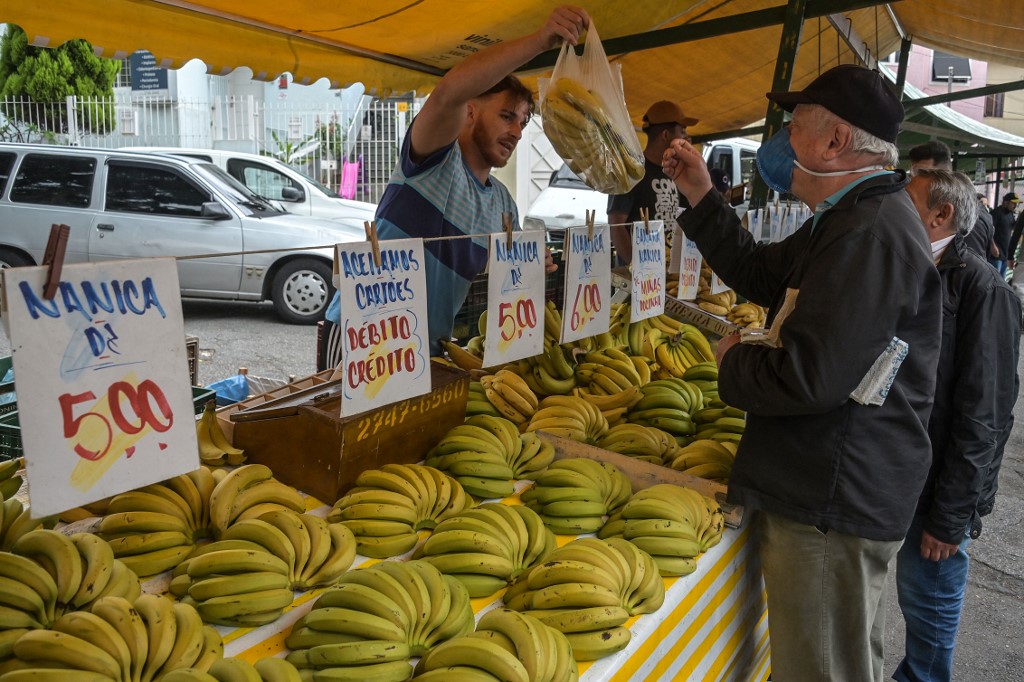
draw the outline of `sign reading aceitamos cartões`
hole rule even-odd
[[[341,369],[343,386],[340,414],[350,416],[430,392],[431,383],[423,244],[422,239],[385,240],[379,243],[380,263],[375,262],[371,244],[367,242],[336,244],[335,279],[340,298],[342,342]]]
[[[664,222],[660,220],[634,221],[632,233],[632,261],[630,266],[632,282],[631,289],[631,321],[635,322],[662,314],[664,309],[666,285]]]
[[[147,259],[64,265],[54,298],[43,297],[47,266],[3,269],[3,315],[11,341],[20,427],[28,477],[31,514],[39,518],[192,471],[200,466],[176,266],[174,259]]]

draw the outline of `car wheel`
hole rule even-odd
[[[311,259],[298,259],[285,264],[276,274],[272,287],[272,298],[275,309],[279,316],[287,322],[294,324],[314,324],[322,318],[333,294],[331,266],[323,262]]]
[[[0,269],[25,266],[30,266],[34,264],[32,261],[24,256],[7,249],[0,248]]]

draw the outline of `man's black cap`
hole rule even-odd
[[[904,115],[904,109],[898,97],[879,73],[857,65],[847,64],[837,66],[822,74],[801,91],[781,92],[768,92],[766,97],[791,113],[797,104],[816,104],[822,106],[847,122],[870,133],[883,140],[895,143]]]

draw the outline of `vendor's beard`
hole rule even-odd
[[[499,149],[504,150],[496,140],[489,136],[483,126],[474,126],[472,133],[472,139],[474,144],[480,152],[482,156],[489,166],[493,168],[502,168],[506,166],[510,157],[505,157],[500,154]]]

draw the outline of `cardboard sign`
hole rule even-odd
[[[47,266],[3,269],[3,316],[8,328],[17,383],[18,412],[27,469],[32,516],[42,517],[191,471],[199,466],[194,410],[189,380],[177,270],[174,259],[147,259],[64,265],[55,297],[46,301],[42,294],[48,270]]]
[[[635,222],[632,229],[633,255],[631,267],[632,282],[631,293],[631,321],[638,321],[662,314],[664,310],[665,292],[666,288],[664,222],[659,220],[653,220],[646,224],[642,221]]]
[[[335,265],[341,315],[342,348],[340,369],[344,385],[341,403],[341,415],[350,416],[430,392],[431,384],[423,241],[418,239],[385,240],[379,243],[380,263],[376,263],[370,242],[355,242],[336,245]]]
[[[677,297],[681,300],[695,300],[699,292],[700,272],[703,258],[695,242],[684,236],[680,235],[680,241],[684,242],[681,251],[682,255],[679,275],[680,279]]]
[[[484,346],[483,367],[490,367],[537,355],[544,350],[544,324],[545,248],[542,231],[518,231],[512,233],[510,246],[508,233],[495,233],[491,235],[488,282],[487,330]]]
[[[610,232],[607,224],[594,226],[592,237],[588,235],[588,227],[579,227],[567,229],[565,256],[565,303],[562,318],[561,342],[568,342],[590,337],[608,331],[610,322],[611,266]]]

